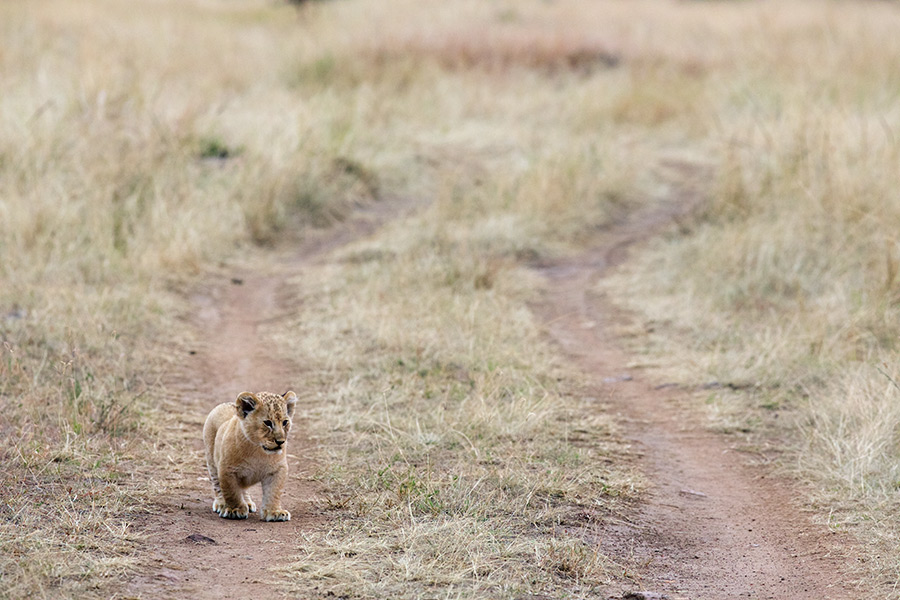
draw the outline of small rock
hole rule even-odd
[[[205,536],[201,534],[195,534],[197,533],[187,536],[186,540],[199,544],[207,544],[214,545],[218,543],[211,538]]]
[[[655,386],[654,390],[662,390],[671,388],[675,388],[679,387],[679,383],[670,382],[666,383]]]
[[[668,596],[660,593],[645,591],[640,591],[636,592],[629,592],[622,596],[622,600],[668,600]]]

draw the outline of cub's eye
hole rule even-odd
[[[273,423],[269,420],[265,420],[264,419],[263,424],[269,428],[271,428],[273,427]]]
[[[289,423],[288,420],[284,420],[282,424],[284,426],[282,427],[287,427]]]

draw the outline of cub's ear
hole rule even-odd
[[[297,395],[292,391],[288,391],[282,395],[286,402],[286,408],[288,415],[292,417],[296,405],[297,399]]]
[[[242,392],[236,399],[235,404],[238,414],[241,418],[245,418],[251,412],[256,409],[258,403],[258,399],[253,393],[247,392]]]

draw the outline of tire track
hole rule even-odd
[[[323,517],[317,505],[315,449],[305,438],[302,419],[298,419],[288,441],[289,478],[284,495],[284,506],[293,514],[290,522],[265,524],[254,515],[244,522],[221,519],[211,509],[212,492],[206,474],[201,432],[206,415],[216,404],[233,400],[241,391],[297,391],[303,402],[303,384],[298,366],[276,357],[280,355],[261,329],[292,313],[296,301],[282,292],[282,282],[335,249],[372,234],[383,224],[417,208],[419,203],[408,199],[387,199],[360,208],[348,219],[327,229],[307,231],[301,241],[272,254],[271,259],[256,269],[244,268],[218,275],[217,281],[199,286],[191,297],[192,315],[188,325],[199,342],[163,385],[180,396],[169,404],[184,414],[177,437],[169,441],[175,455],[187,451],[187,457],[173,458],[169,469],[162,465],[155,476],[176,490],[136,524],[146,539],[147,552],[140,569],[127,586],[128,598],[186,598],[205,599],[284,598],[270,569],[294,554],[303,531],[321,524]]]
[[[867,597],[852,579],[853,543],[847,535],[836,534],[814,524],[799,510],[798,495],[789,481],[774,476],[763,467],[752,467],[730,446],[727,438],[705,430],[687,391],[657,386],[628,365],[634,361],[617,342],[612,326],[628,318],[607,299],[592,293],[600,277],[626,259],[630,248],[664,231],[692,209],[690,201],[670,201],[634,214],[608,230],[598,234],[590,248],[578,256],[536,267],[549,282],[547,295],[536,309],[553,341],[588,376],[597,395],[608,403],[605,409],[618,413],[650,484],[650,491],[628,521],[605,527],[601,544],[605,553],[634,565],[642,588],[672,599],[716,600],[736,598],[832,600]]]

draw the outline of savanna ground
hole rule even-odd
[[[142,525],[156,515],[159,495],[178,494],[183,480],[204,475],[193,437],[204,415],[182,402],[184,362],[208,333],[197,328],[195,297],[225,271],[267,269],[271,258],[359,210],[394,203],[420,208],[285,274],[278,298],[288,311],[259,332],[275,360],[295,367],[304,436],[311,438],[317,514],[272,576],[293,593],[366,597],[582,597],[635,574],[627,561],[579,534],[585,513],[598,520],[626,517],[654,484],[640,470],[618,419],[589,397],[585,374],[562,357],[533,311],[549,283],[532,267],[573,255],[604,229],[649,206],[689,202],[695,209],[639,249],[594,291],[631,313],[620,337],[650,376],[694,391],[694,417],[795,481],[797,495],[815,521],[855,537],[864,555],[858,576],[892,590],[900,565],[895,544],[900,479],[898,333],[900,201],[894,189],[900,127],[900,7],[891,2],[540,1],[382,2],[128,1],[9,1],[0,6],[0,597],[121,597],[150,552]]]

